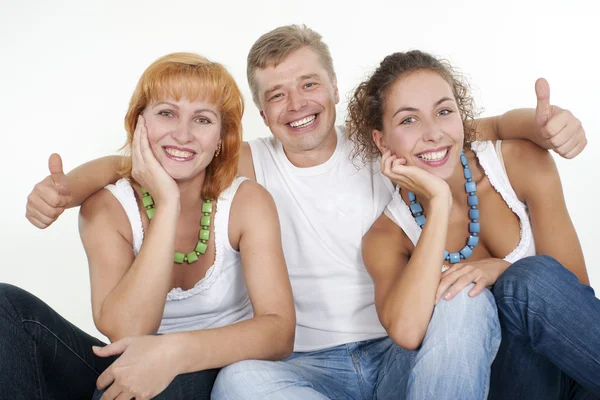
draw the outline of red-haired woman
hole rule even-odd
[[[134,92],[124,123],[128,133],[126,147],[131,153],[122,168],[122,179],[93,195],[83,205],[80,212],[80,234],[89,261],[93,315],[96,327],[113,342],[108,346],[79,330],[34,296],[12,285],[0,284],[0,393],[10,399],[90,399],[97,387],[94,399],[171,399],[208,398],[219,367],[244,359],[282,359],[291,353],[294,340],[295,318],[291,289],[282,252],[278,218],[273,199],[260,185],[235,176],[241,143],[242,96],[232,77],[222,66],[195,54],[175,53],[157,60],[144,72]]]

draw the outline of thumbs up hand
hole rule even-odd
[[[536,122],[538,129],[539,140],[535,141],[540,145],[548,149],[552,149],[561,156],[568,159],[573,158],[583,151],[587,143],[585,132],[580,121],[569,111],[561,108],[550,103],[550,88],[548,83],[544,78],[540,78],[536,81],[535,88],[537,98],[536,117]]]
[[[50,175],[34,186],[34,188],[27,198],[26,217],[33,225],[41,229],[44,229],[51,225],[64,211],[64,209],[72,206],[73,198],[69,186],[68,180],[63,171],[62,161],[59,155],[55,153],[50,156],[48,164]]]

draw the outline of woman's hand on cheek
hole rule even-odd
[[[406,159],[398,157],[392,154],[390,150],[386,150],[382,156],[382,173],[396,184],[402,189],[413,192],[418,196],[430,200],[437,198],[443,198],[449,201],[451,206],[452,198],[448,184],[440,178],[420,168],[412,166],[406,166]]]
[[[175,181],[166,171],[156,158],[151,150],[148,138],[148,132],[145,123],[145,119],[140,114],[134,134],[132,148],[132,175],[135,180],[151,194],[158,204],[163,204],[169,200],[175,200],[179,203],[179,189]]]
[[[114,356],[121,354],[119,358],[108,368],[103,372],[97,380],[97,389],[106,390],[100,400],[110,400],[123,398],[141,400],[153,398],[166,389],[177,375],[176,369],[173,365],[174,352],[165,345],[164,336],[141,336],[125,338],[101,348],[97,346],[93,348],[95,354],[100,357]]]

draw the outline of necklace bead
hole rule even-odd
[[[208,246],[207,242],[210,238],[211,215],[213,208],[213,204],[211,200],[204,200],[202,207],[202,211],[203,215],[200,222],[201,228],[198,237],[199,239],[195,248],[192,252],[186,254],[176,251],[174,254],[174,262],[178,264],[182,264],[186,262],[189,264],[196,262],[199,258],[199,256],[205,254]],[[147,190],[142,187],[141,190],[143,195],[142,202],[149,220],[153,219],[155,212],[155,203],[152,197]]]
[[[464,176],[467,182],[465,184],[465,191],[468,195],[467,199],[467,203],[470,207],[468,216],[471,221],[469,224],[469,231],[471,234],[467,240],[466,246],[459,251],[450,253],[446,249],[444,252],[444,260],[454,264],[468,258],[472,255],[473,250],[477,245],[479,241],[480,223],[478,222],[480,213],[477,207],[479,203],[476,193],[477,189],[476,182],[472,181],[472,172],[468,165],[468,161],[463,150],[460,156],[460,160],[464,170]],[[409,208],[416,222],[422,230],[426,221],[421,204],[416,199],[416,195],[412,192],[408,192],[408,198],[410,202]]]

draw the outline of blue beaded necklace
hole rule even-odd
[[[478,202],[478,196],[475,194],[477,189],[476,184],[472,179],[472,173],[468,166],[468,162],[463,150],[460,156],[460,161],[464,168],[464,176],[466,180],[465,186],[465,190],[468,195],[469,215],[470,220],[469,227],[470,235],[464,248],[460,251],[451,253],[445,250],[444,255],[444,260],[454,264],[470,257],[474,248],[479,242],[480,223],[478,221],[479,217]],[[412,192],[408,192],[408,197],[411,203],[409,207],[417,223],[422,229],[427,218],[423,214],[423,209],[420,203],[416,201],[416,195]]]

